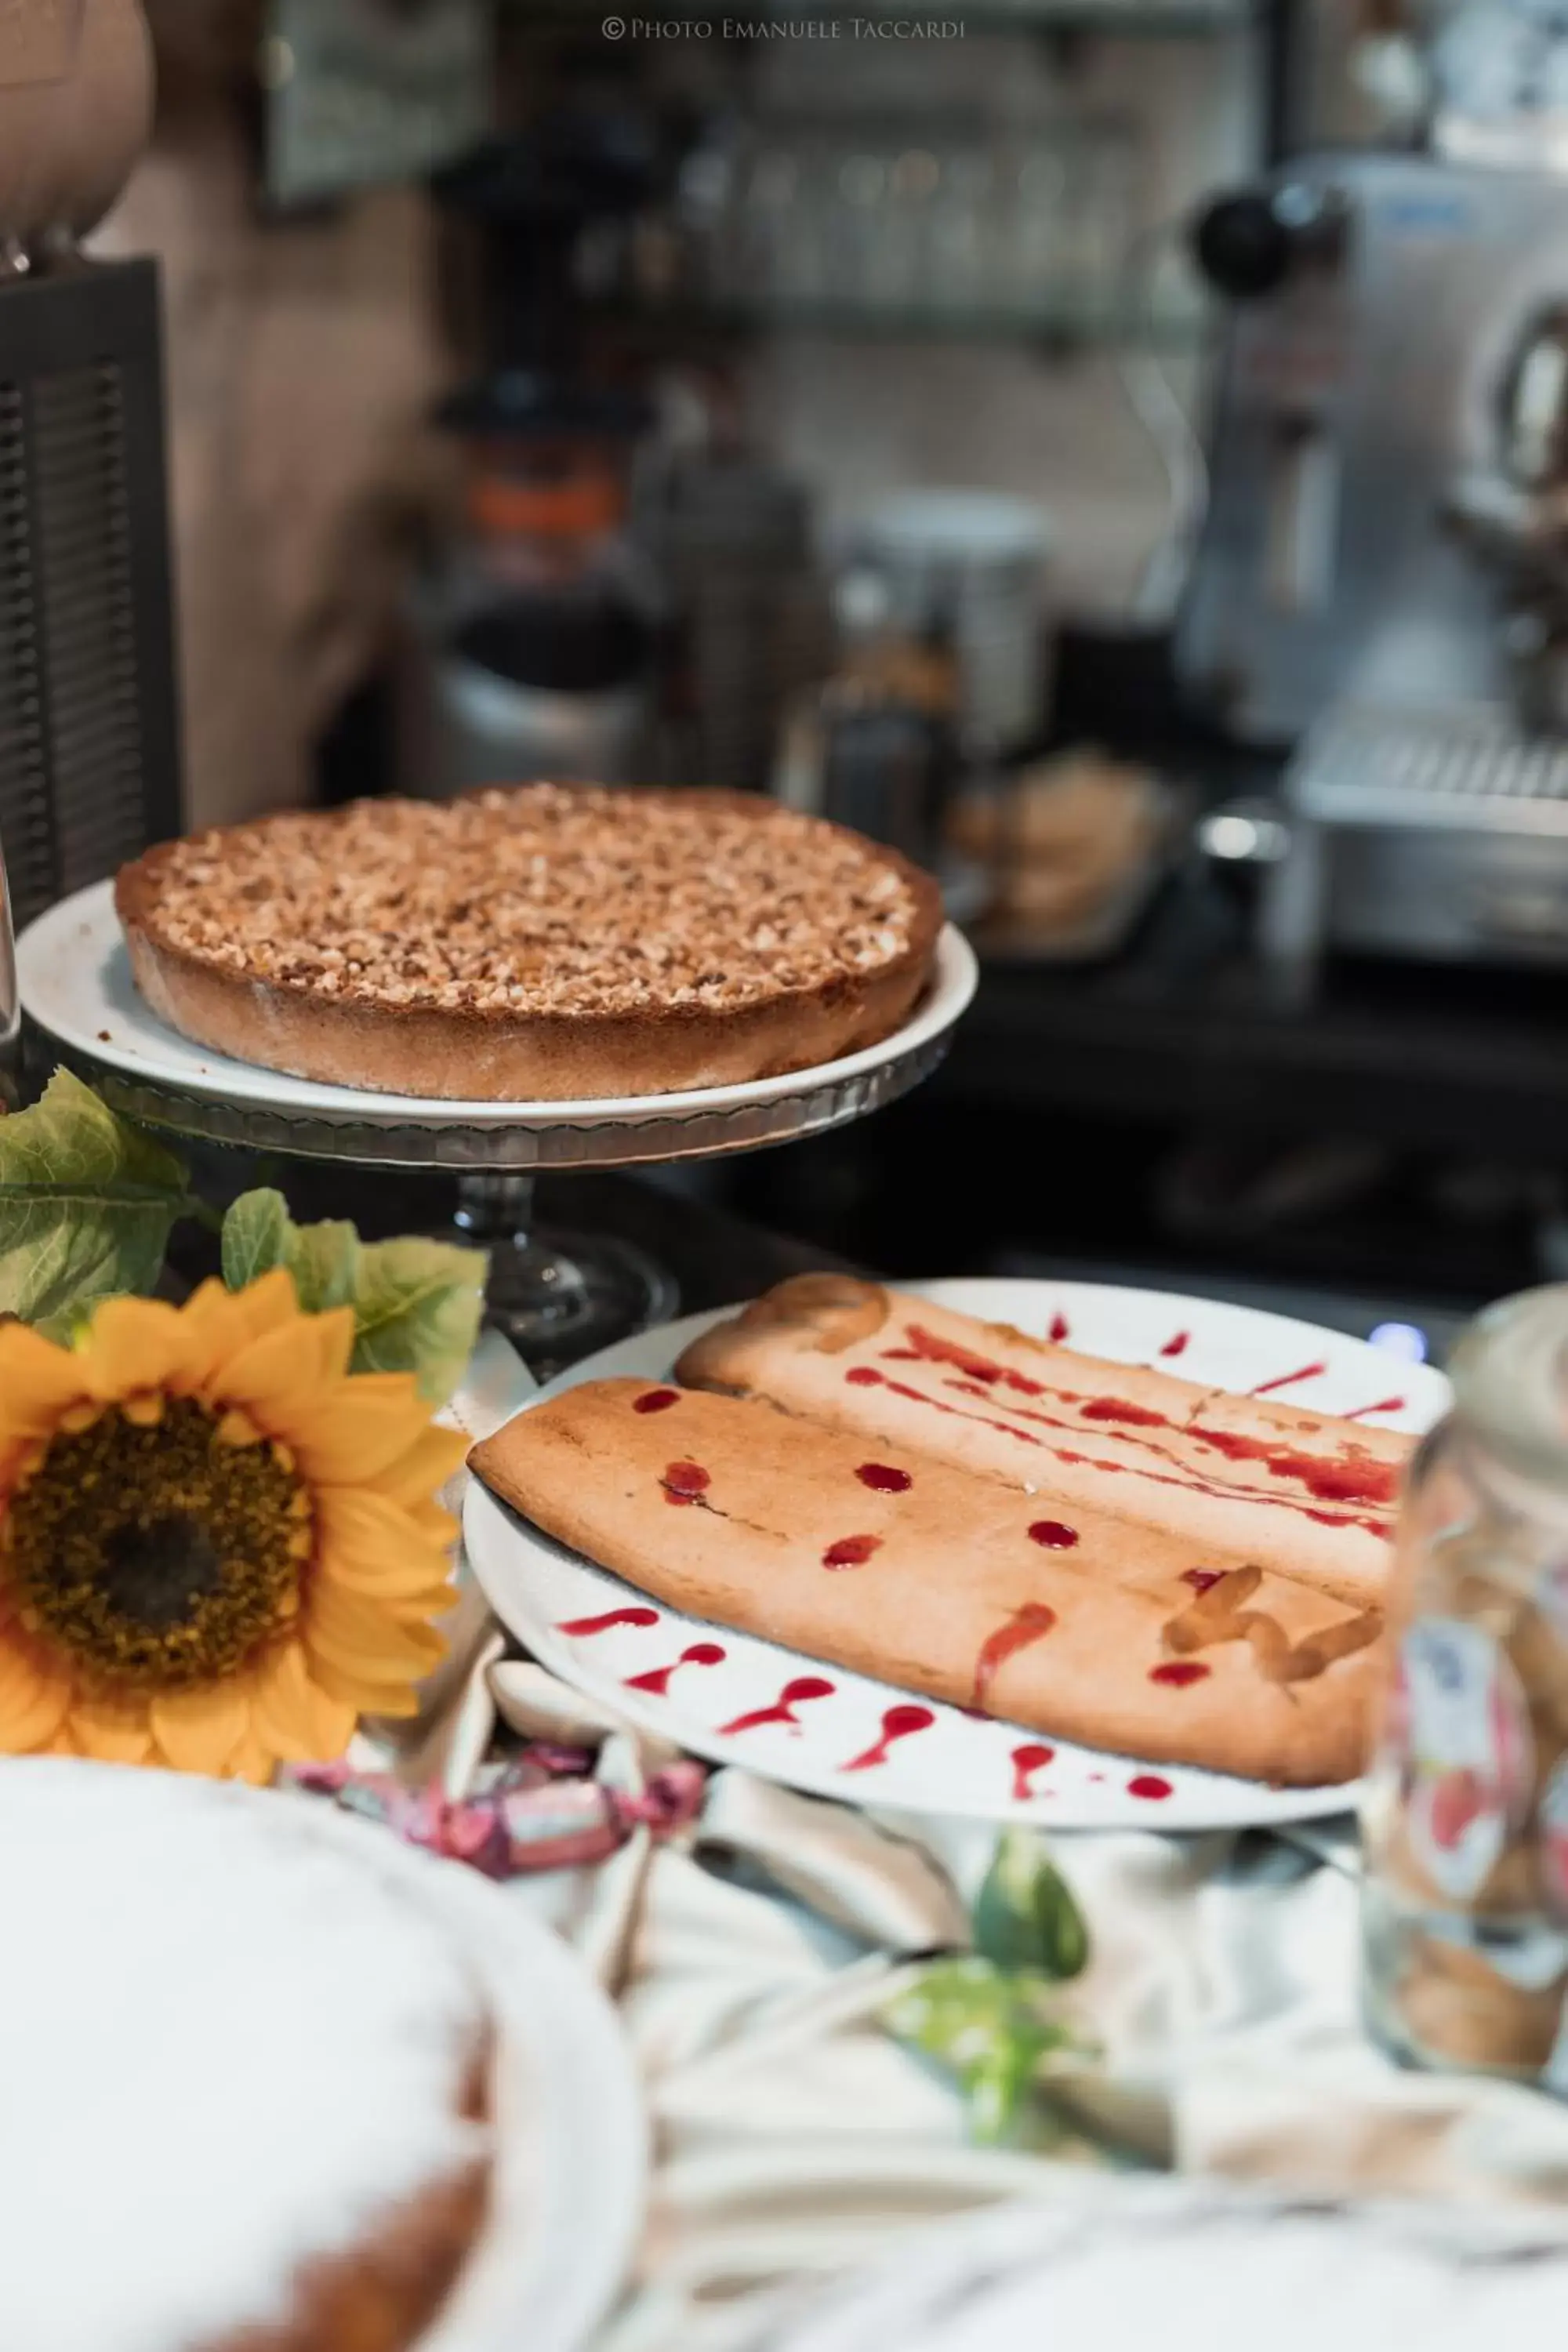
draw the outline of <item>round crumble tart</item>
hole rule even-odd
[[[115,897],[138,988],[156,1013],[187,1036],[229,1055],[297,1076],[377,1092],[470,1101],[587,1100],[715,1087],[816,1066],[887,1038],[908,1016],[928,982],[942,914],[937,885],[893,851],[759,796],[719,790],[613,790],[543,783],[481,792],[448,803],[371,800],[330,812],[286,813],[162,845],[120,872]]]

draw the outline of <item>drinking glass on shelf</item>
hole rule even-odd
[[[888,157],[873,141],[861,135],[831,152],[832,193],[827,209],[827,291],[832,298],[847,304],[874,303],[886,298],[880,292],[880,251],[885,236],[889,173]]]
[[[938,156],[938,177],[931,197],[927,226],[926,291],[933,311],[947,315],[988,307],[1005,294],[999,247],[998,174],[990,151],[977,142],[946,146]]]
[[[999,307],[1023,317],[1049,308],[1062,297],[1067,270],[1068,215],[1071,198],[1071,171],[1067,143],[1059,131],[1036,131],[1012,150],[1005,166],[1005,194],[999,251],[1000,269]]]

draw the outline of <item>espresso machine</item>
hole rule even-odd
[[[1210,506],[1177,634],[1177,662],[1188,691],[1237,740],[1285,757],[1277,803],[1215,813],[1205,845],[1263,862],[1259,942],[1283,993],[1303,992],[1326,950],[1477,962],[1568,964],[1568,173],[1521,163],[1500,169],[1424,154],[1344,152],[1301,159],[1262,187],[1214,203],[1196,228],[1200,266],[1233,308],[1213,438]]]

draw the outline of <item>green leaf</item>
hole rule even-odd
[[[285,1261],[293,1276],[300,1307],[310,1313],[321,1313],[353,1303],[363,1254],[355,1227],[346,1221],[325,1221],[309,1226],[291,1228]]]
[[[1021,1828],[1004,1832],[975,1905],[973,1921],[976,1949],[1002,1969],[1031,1971],[1057,1982],[1078,1976],[1087,1965],[1090,1950],[1087,1927],[1072,1895],[1034,1833]]]
[[[375,1244],[362,1250],[354,1301],[359,1333],[352,1365],[354,1371],[414,1371],[423,1396],[433,1404],[444,1403],[457,1386],[474,1348],[479,1328],[487,1260],[483,1253],[428,1239],[410,1238]]]
[[[353,1303],[360,1268],[361,1246],[355,1228],[348,1222],[326,1221],[302,1228],[292,1222],[282,1192],[265,1188],[243,1195],[231,1205],[223,1224],[222,1259],[224,1280],[231,1290],[239,1289],[281,1265],[291,1274],[300,1305],[306,1313],[321,1313]]]
[[[170,1152],[117,1116],[82,1082],[64,1069],[57,1071],[38,1103],[0,1120],[0,1310],[37,1325],[53,1336],[68,1337],[99,1298],[150,1291],[159,1277],[172,1226],[194,1207],[184,1167]]]
[[[1053,1987],[1039,1975],[1008,1974],[984,1958],[966,1958],[934,1963],[889,2003],[882,2017],[889,2031],[952,2074],[963,2093],[974,2138],[991,2144],[1016,2138],[1039,2077],[1041,2063],[1049,2053],[1071,2045],[1072,2036],[1050,2013]]]
[[[229,1290],[238,1291],[286,1262],[289,1236],[293,1230],[283,1194],[274,1190],[258,1190],[242,1195],[232,1203],[224,1219],[221,1244],[222,1278]]]

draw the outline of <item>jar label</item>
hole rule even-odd
[[[1415,1857],[1436,1886],[1451,1900],[1467,1901],[1479,1894],[1529,1811],[1533,1782],[1533,1748],[1528,1709],[1511,1663],[1482,1628],[1461,1621],[1433,1617],[1412,1627],[1400,1647],[1400,1686],[1391,1717],[1396,1738],[1403,1735],[1408,1832]]]
[[[1536,1581],[1534,1597],[1541,1615],[1560,1642],[1568,1644],[1568,1563],[1555,1563],[1542,1570]]]
[[[1547,1899],[1558,1916],[1568,1919],[1568,1758],[1563,1759],[1554,1769],[1541,1797],[1538,1814],[1539,1864],[1542,1882]]]

